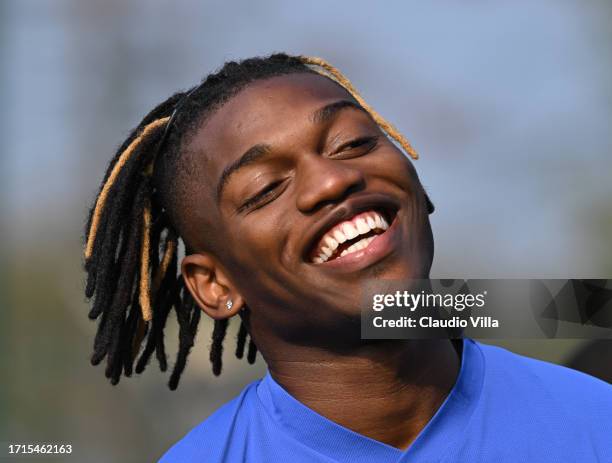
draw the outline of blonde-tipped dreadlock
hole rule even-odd
[[[413,159],[417,159],[417,154],[406,139],[389,123],[364,101],[348,79],[333,66],[319,58],[275,54],[264,58],[253,58],[238,62],[229,62],[190,91],[173,95],[148,114],[120,147],[109,166],[98,195],[90,212],[86,229],[85,266],[87,273],[86,296],[94,300],[88,317],[96,319],[100,316],[91,362],[95,365],[107,358],[105,374],[115,385],[123,374],[142,373],[154,352],[162,372],[167,368],[163,328],[173,308],[179,325],[179,349],[169,382],[170,389],[176,388],[194,342],[201,314],[178,272],[178,253],[182,207],[187,200],[179,195],[186,189],[176,186],[188,181],[181,147],[206,117],[240,90],[255,80],[295,73],[317,73],[333,80],[346,89],[382,129]],[[213,328],[210,358],[214,375],[221,374],[223,343],[230,320],[216,320]],[[241,321],[237,336],[236,357],[243,358],[249,329],[250,311],[247,306],[240,314]],[[247,362],[255,363],[257,347],[250,337],[247,350]]]
[[[170,118],[166,117],[154,121],[144,127],[141,132],[129,145],[121,154],[119,158],[113,167],[108,178],[104,183],[102,188],[96,200],[95,207],[87,239],[85,250],[85,260],[89,259],[93,251],[94,242],[96,238],[96,234],[99,226],[101,214],[107,200],[109,192],[121,170],[125,164],[130,158],[143,139],[149,136],[153,131],[166,124]]]
[[[392,138],[399,143],[399,144],[412,159],[417,160],[418,155],[406,138],[391,124],[381,116],[368,104],[365,101],[353,86],[349,79],[344,76],[339,70],[329,63],[321,58],[316,57],[300,56],[301,61],[309,65],[315,66],[316,72],[327,77],[331,77],[348,91],[355,99],[371,116],[376,123]],[[325,70],[321,72],[317,67]]]

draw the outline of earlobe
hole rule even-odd
[[[230,318],[241,310],[244,305],[243,298],[229,278],[226,272],[216,258],[209,254],[191,254],[184,258],[181,265],[182,273],[186,286],[201,309],[214,319],[223,319]]]
[[[434,204],[432,202],[426,192],[425,194],[426,208],[428,214],[432,214],[434,212],[435,208]]]

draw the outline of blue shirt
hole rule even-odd
[[[465,339],[460,372],[455,385],[443,404],[407,450],[403,451],[356,433],[321,416],[292,397],[269,374],[247,386],[238,397],[225,405],[191,431],[162,457],[159,463],[222,462],[266,462],[308,463],[319,462],[383,463],[518,462],[612,462],[612,386],[587,375],[562,367],[518,355],[501,348],[485,345]]]

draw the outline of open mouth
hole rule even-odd
[[[310,255],[310,262],[317,264],[322,264],[361,250],[366,249],[370,244],[387,230],[395,217],[396,211],[385,210],[374,208],[357,214],[350,218],[336,224],[326,231],[314,247]]]

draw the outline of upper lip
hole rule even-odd
[[[311,262],[311,254],[313,250],[325,233],[338,223],[349,219],[362,212],[370,210],[375,210],[381,212],[390,224],[393,217],[397,212],[399,208],[399,203],[395,199],[383,194],[374,193],[372,194],[365,194],[349,198],[341,203],[331,208],[327,213],[323,215],[310,227],[304,240],[305,244],[303,248],[302,258],[307,262]]]

